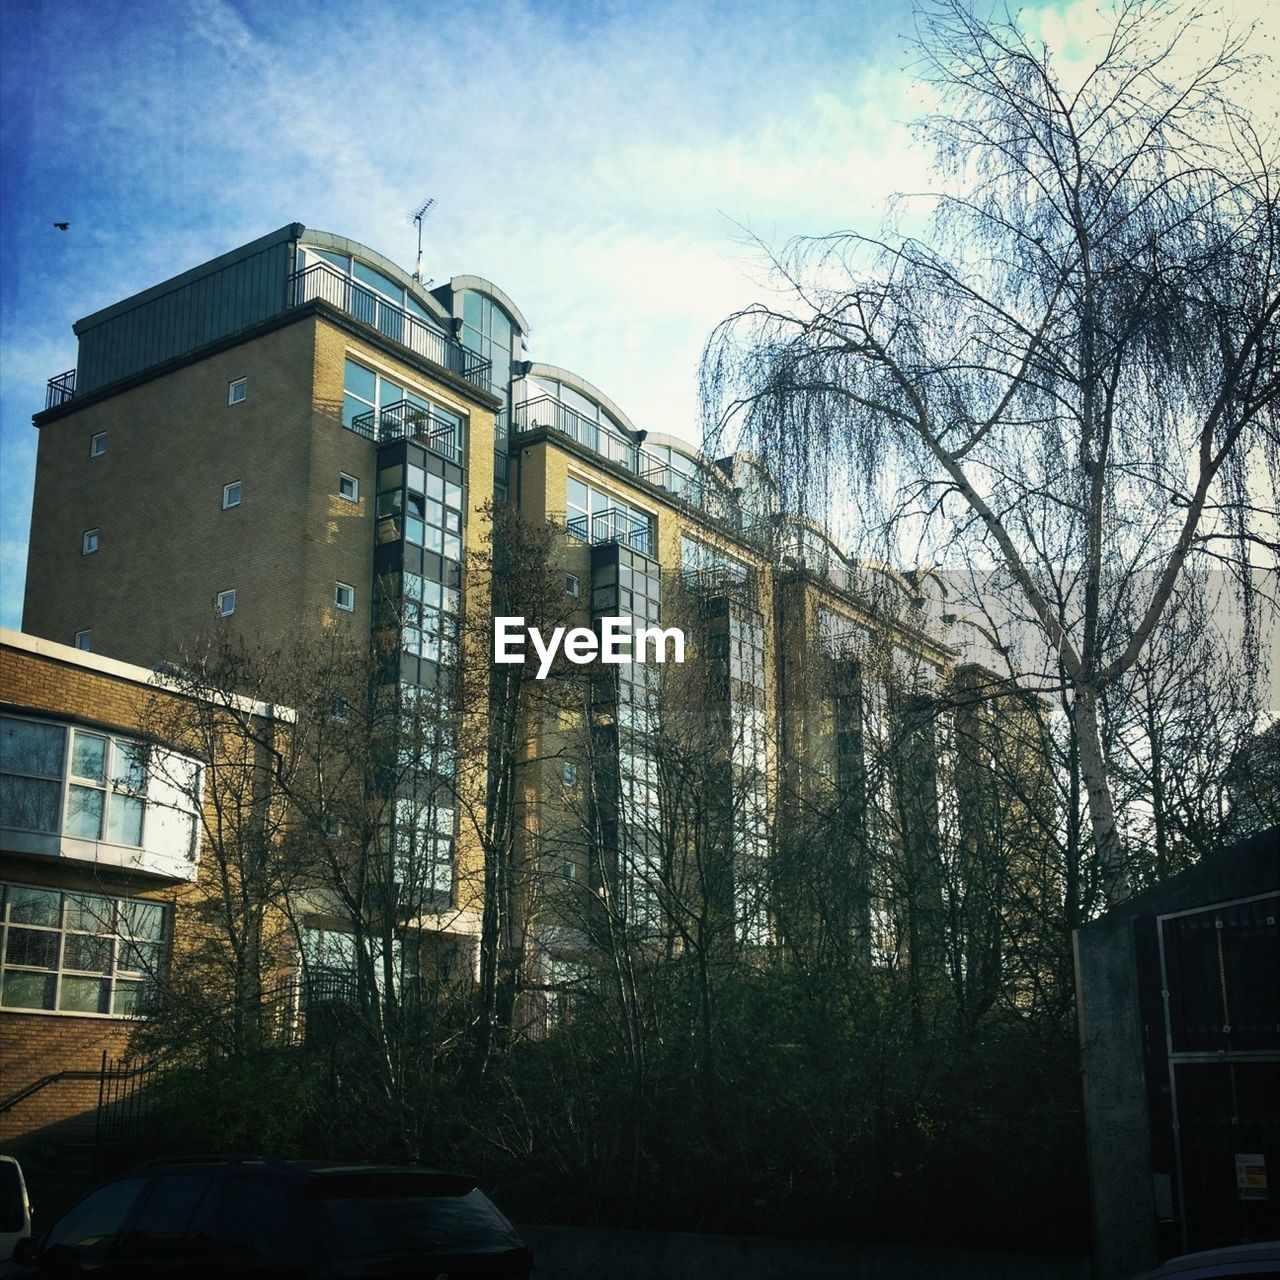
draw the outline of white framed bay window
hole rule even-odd
[[[0,714],[0,826],[6,846],[16,851],[47,854],[187,881],[195,879],[201,770],[198,761],[164,748],[93,728],[27,716]]]

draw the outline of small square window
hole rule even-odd
[[[565,579],[565,591],[568,596],[575,597],[580,597],[580,582],[578,576],[574,574],[566,574]]]
[[[74,639],[74,644],[77,649],[87,651],[91,650],[92,644],[92,633],[90,629],[76,631]]]
[[[240,378],[230,382],[228,388],[228,405],[237,405],[244,402],[247,398],[247,378]]]
[[[219,592],[216,599],[216,612],[221,617],[228,617],[235,613],[236,605],[236,593],[234,589]]]
[[[354,611],[355,603],[354,588],[350,585],[339,582],[335,584],[335,603],[340,610],[347,611]]]
[[[222,509],[225,510],[237,507],[241,504],[242,490],[242,482],[238,480],[224,485],[222,493]]]
[[[100,432],[92,435],[90,443],[90,458],[96,458],[102,456],[107,452],[107,432]]]
[[[357,477],[344,473],[340,473],[338,493],[341,498],[353,502],[359,501],[359,481]]]
[[[95,528],[84,531],[82,538],[82,554],[85,555],[93,554],[99,550],[100,542],[100,533],[99,529]]]

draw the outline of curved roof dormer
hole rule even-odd
[[[582,377],[558,366],[532,361],[527,377],[542,378],[556,381],[583,396],[608,414],[617,425],[629,433],[633,440],[644,434],[618,406],[606,394]]]
[[[436,297],[400,267],[377,251],[347,237],[305,226],[299,238],[301,248],[315,248],[350,257],[370,267],[404,290],[405,294],[425,310],[447,333],[452,317]]]
[[[522,339],[526,337],[530,331],[529,324],[517,304],[498,286],[485,278],[475,275],[464,274],[452,277],[447,288],[453,297],[464,292],[476,292],[487,296],[505,312]]]

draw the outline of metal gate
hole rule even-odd
[[[1177,1204],[1184,1251],[1280,1237],[1280,892],[1158,917],[1158,935],[1170,1106],[1172,1112]]]

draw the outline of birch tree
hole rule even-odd
[[[1280,383],[1276,359],[1280,274],[1274,126],[1241,104],[1266,102],[1248,30],[1210,41],[1192,17],[1146,0],[1123,0],[1082,72],[1008,18],[981,19],[961,0],[940,0],[917,15],[919,67],[941,106],[925,123],[941,181],[925,234],[843,232],[793,243],[777,257],[779,300],[750,307],[721,323],[708,345],[702,375],[709,434],[734,434],[772,461],[792,505],[819,491],[852,495],[862,526],[910,536],[940,563],[959,547],[990,576],[985,588],[1040,636],[1042,656],[1016,672],[1025,687],[1046,693],[1059,683],[1072,719],[1096,860],[1108,903],[1127,896],[1128,880],[1100,727],[1100,702],[1147,651],[1188,560],[1207,553],[1248,569],[1259,555],[1273,557]]]

